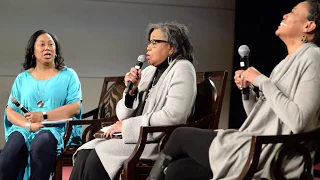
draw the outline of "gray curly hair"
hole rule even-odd
[[[189,32],[188,28],[184,25],[176,22],[167,22],[165,23],[149,24],[148,27],[147,31],[148,41],[150,41],[150,36],[152,32],[156,29],[157,29],[161,30],[164,34],[165,37],[169,43],[175,50],[175,51],[170,57],[177,60],[182,59],[186,59],[190,61],[192,63],[194,63],[195,59],[194,58],[194,48],[189,36]]]

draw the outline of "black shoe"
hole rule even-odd
[[[147,179],[148,180],[163,180],[165,175],[164,176],[164,171],[169,164],[172,158],[172,157],[161,152],[159,155],[159,156],[154,164],[152,169]]]

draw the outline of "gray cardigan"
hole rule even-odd
[[[95,149],[104,167],[108,173],[111,179],[115,179],[116,174],[123,165],[124,161],[130,156],[134,149],[138,140],[140,131],[140,126],[151,126],[174,125],[186,123],[187,119],[191,113],[192,105],[194,104],[196,96],[196,76],[195,69],[189,60],[174,60],[167,68],[160,78],[155,86],[151,88],[141,116],[132,117],[139,103],[137,97],[134,103],[132,109],[126,107],[123,99],[118,102],[116,109],[117,116],[119,120],[122,120],[122,139],[112,139],[108,140],[102,139],[95,139],[81,146],[78,150],[85,149]],[[142,71],[141,78],[138,89],[142,91],[148,88],[148,86],[152,80],[157,67],[149,66]],[[158,144],[147,144],[142,155],[142,159],[156,159],[158,155]],[[156,133],[149,135],[148,139],[151,140],[160,138],[162,134]],[[74,160],[76,157],[76,152],[74,155]]]
[[[311,130],[319,126],[320,98],[320,49],[314,43],[308,43],[301,46],[292,57],[287,57],[275,67],[269,78],[263,75],[259,75],[253,83],[264,94],[258,99],[253,91],[250,92],[250,100],[242,102],[248,117],[239,130],[219,130],[217,136],[211,144],[209,152],[211,168],[213,172],[213,179],[222,179],[227,180],[236,179],[239,175],[246,161],[249,154],[250,144],[252,135],[277,135],[294,134]],[[270,163],[276,152],[280,148],[281,144],[273,145],[269,144],[262,147],[262,152],[260,158],[258,169],[253,179],[267,178],[270,179],[272,175],[270,173]],[[301,171],[303,164],[299,164],[302,158],[296,158],[290,160],[285,169],[286,179],[298,178],[297,176]]]

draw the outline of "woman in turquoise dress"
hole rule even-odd
[[[39,30],[32,35],[27,45],[26,49],[25,60],[23,64],[24,71],[19,74],[14,81],[4,116],[4,126],[6,143],[0,155],[0,180],[6,180],[21,179],[42,180],[50,178],[50,174],[54,172],[56,159],[61,152],[64,145],[63,138],[65,131],[65,119],[70,119],[77,120],[81,119],[81,102],[82,98],[80,81],[75,71],[65,66],[61,51],[60,45],[56,37],[52,34],[42,30]],[[72,135],[68,144],[80,144],[81,125],[73,128]],[[14,103],[10,102],[15,98],[31,112],[23,113]],[[43,122],[49,123],[53,121],[49,126]]]

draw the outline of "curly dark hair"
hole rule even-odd
[[[34,46],[37,39],[40,35],[45,34],[49,34],[52,38],[54,41],[56,48],[56,55],[57,55],[54,60],[55,66],[56,69],[60,70],[65,66],[64,61],[61,50],[61,46],[57,38],[54,34],[47,32],[43,30],[38,30],[31,36],[26,47],[25,60],[23,64],[22,63],[24,71],[25,70],[27,70],[36,66],[36,59],[33,58],[34,52]]]
[[[188,28],[184,25],[176,22],[167,22],[165,23],[149,24],[147,32],[147,37],[149,42],[150,36],[154,29],[160,29],[164,34],[170,44],[175,50],[175,51],[171,56],[171,58],[176,59],[186,59],[190,61],[191,63],[195,63],[194,52],[194,48],[189,36],[189,32]]]
[[[314,37],[311,41],[319,46],[320,46],[320,4],[319,0],[307,0],[307,1],[309,4],[310,5],[309,14],[307,18],[309,21],[313,21],[316,25],[316,27],[313,33],[314,33]]]

